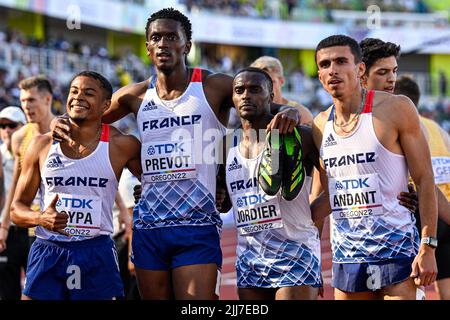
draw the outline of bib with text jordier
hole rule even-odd
[[[242,235],[246,235],[265,230],[271,230],[281,228],[283,227],[283,222],[279,202],[277,195],[273,196],[251,192],[247,192],[245,193],[238,193],[231,196],[234,208],[234,216],[238,232]]]
[[[143,170],[143,176],[146,181],[151,183],[172,181],[190,179],[196,178],[197,174],[195,163],[193,140],[185,139],[186,140],[170,141],[156,141],[143,144],[141,153]]]
[[[334,220],[347,219],[364,218],[383,214],[379,182],[378,174],[368,174],[366,175],[349,176],[341,178],[330,178],[329,183],[330,203]]]
[[[67,226],[64,230],[65,231],[72,236],[77,236],[92,237],[96,236],[100,233],[102,204],[100,197],[92,195],[86,195],[64,194],[58,193],[59,198],[56,204],[56,210],[61,213],[64,212],[69,216]],[[55,194],[50,194],[45,203],[49,203],[53,198]]]

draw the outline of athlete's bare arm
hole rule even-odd
[[[30,206],[35,197],[40,185],[41,178],[40,169],[41,165],[44,161],[52,142],[52,138],[50,134],[35,136],[26,151],[20,176],[18,181],[11,208],[11,218],[17,226],[28,228],[40,225],[52,231],[61,231],[66,225],[68,216],[65,214],[58,214],[55,209],[56,202],[51,205],[43,212],[35,211],[31,210]]]
[[[123,168],[128,167],[132,174],[136,176],[140,180],[142,172],[140,154],[141,148],[141,144],[137,138],[131,135],[123,135],[120,131],[113,127],[110,127],[110,158],[112,166],[118,180],[119,180],[122,173]]]
[[[312,218],[314,222],[320,222],[331,213],[331,207],[329,201],[328,178],[324,166],[322,159],[320,161],[319,174],[320,178],[320,182],[323,187],[323,191],[311,204]],[[315,145],[318,151],[321,146],[323,135],[323,133],[331,108],[330,108],[325,111],[320,113],[315,117],[312,128],[312,132]]]
[[[133,84],[123,87],[118,90],[112,95],[110,107],[106,110],[102,117],[102,122],[110,124],[124,117],[129,113],[133,113],[136,115],[143,100],[144,96],[149,84],[149,79],[139,83]]]

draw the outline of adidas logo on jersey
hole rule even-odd
[[[235,156],[231,164],[229,165],[228,170],[229,171],[240,169],[242,168],[242,165],[238,163],[238,161],[236,157]]]
[[[326,140],[324,146],[325,147],[333,146],[337,145],[337,143],[334,138],[332,134],[330,134]]]
[[[143,111],[149,111],[157,109],[157,106],[153,99],[151,100],[144,106]]]
[[[64,165],[61,160],[59,156],[55,156],[57,157],[48,160],[46,167],[49,168],[63,168],[64,166]]]

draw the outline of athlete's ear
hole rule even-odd
[[[366,69],[365,63],[361,61],[362,62],[359,62],[357,66],[357,70],[358,78],[363,79],[361,78],[365,75]]]
[[[145,43],[146,49],[146,53],[149,58],[150,56],[149,43],[147,40]]]
[[[323,84],[322,79],[322,75],[319,69],[317,71],[319,81]]]
[[[360,82],[362,87],[366,89],[367,89],[368,76],[365,74],[361,77]]]
[[[272,103],[274,98],[274,94],[273,90],[270,94],[269,99],[271,104]]]
[[[187,41],[185,45],[185,50],[184,52],[186,56],[188,55],[190,51],[192,46],[192,42],[191,41]]]

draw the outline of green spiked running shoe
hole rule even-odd
[[[305,170],[303,164],[303,157],[301,137],[298,127],[295,127],[293,132],[284,135],[282,150],[283,163],[282,186],[282,195],[284,199],[290,201],[296,198],[302,187],[305,180]]]
[[[258,181],[260,186],[266,194],[273,196],[277,194],[281,186],[282,182],[282,170],[281,166],[282,162],[283,162],[281,158],[282,154],[280,151],[280,146],[282,143],[282,137],[280,134],[279,139],[271,139],[271,131],[267,135],[261,161],[259,165],[258,172]]]

